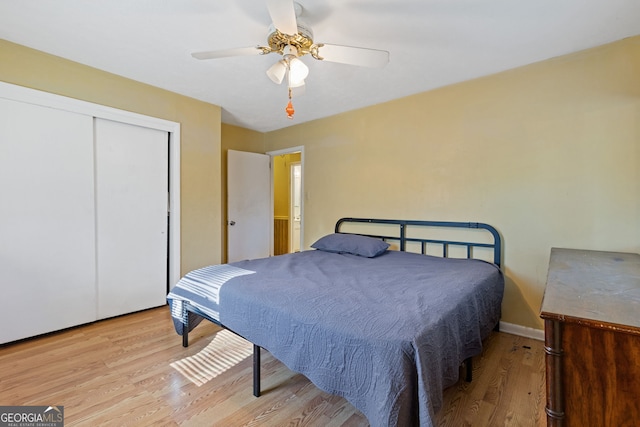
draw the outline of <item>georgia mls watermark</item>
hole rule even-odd
[[[64,406],[0,406],[0,427],[64,427]]]

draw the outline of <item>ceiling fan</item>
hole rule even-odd
[[[382,50],[364,48],[314,42],[312,29],[307,25],[302,17],[303,8],[300,4],[291,0],[267,0],[267,7],[273,23],[269,27],[267,42],[267,46],[261,46],[227,49],[192,53],[193,57],[201,60],[214,59],[237,56],[260,55],[275,53],[282,55],[282,59],[277,62],[266,71],[269,78],[277,84],[281,84],[286,76],[289,95],[289,102],[285,110],[289,119],[293,118],[294,110],[291,102],[293,89],[304,86],[304,79],[308,76],[309,68],[298,58],[309,53],[316,60],[333,62],[366,67],[379,68],[384,67],[389,61],[389,52]]]

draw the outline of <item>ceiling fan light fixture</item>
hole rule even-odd
[[[296,81],[290,80],[288,84],[288,87],[291,88],[295,88],[304,87],[305,85],[305,81],[303,80]]]
[[[290,86],[293,87],[298,86],[304,83],[304,79],[308,76],[309,72],[309,68],[298,58],[294,58],[289,61],[289,78]]]
[[[266,72],[267,76],[276,84],[281,84],[287,71],[287,65],[284,60],[280,60],[269,68]]]

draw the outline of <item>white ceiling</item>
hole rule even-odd
[[[259,131],[269,131],[421,92],[528,64],[640,34],[640,0],[299,0],[306,20],[312,26],[315,42],[381,49],[390,51],[390,63],[382,70],[317,61],[308,55],[301,59],[311,68],[304,95],[294,98],[295,116],[293,120],[286,119],[287,89],[271,82],[265,74],[266,69],[282,57],[274,54],[199,61],[192,58],[190,52],[265,45],[270,18],[264,0],[0,0],[0,38],[24,45],[100,69],[221,106],[223,122]]]

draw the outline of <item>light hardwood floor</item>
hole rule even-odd
[[[262,363],[262,396],[256,399],[252,394],[252,362],[249,356],[202,386],[197,386],[169,364],[202,351],[208,345],[219,328],[205,321],[190,334],[190,346],[184,349],[173,328],[167,306],[84,326],[0,347],[0,405],[64,405],[65,426],[323,426],[368,426],[367,420],[345,400],[322,392],[301,375],[293,373],[263,350]],[[494,333],[486,340],[483,354],[474,358],[473,383],[462,380],[444,392],[444,407],[436,414],[437,426],[544,426],[544,354],[542,342],[503,333]]]

